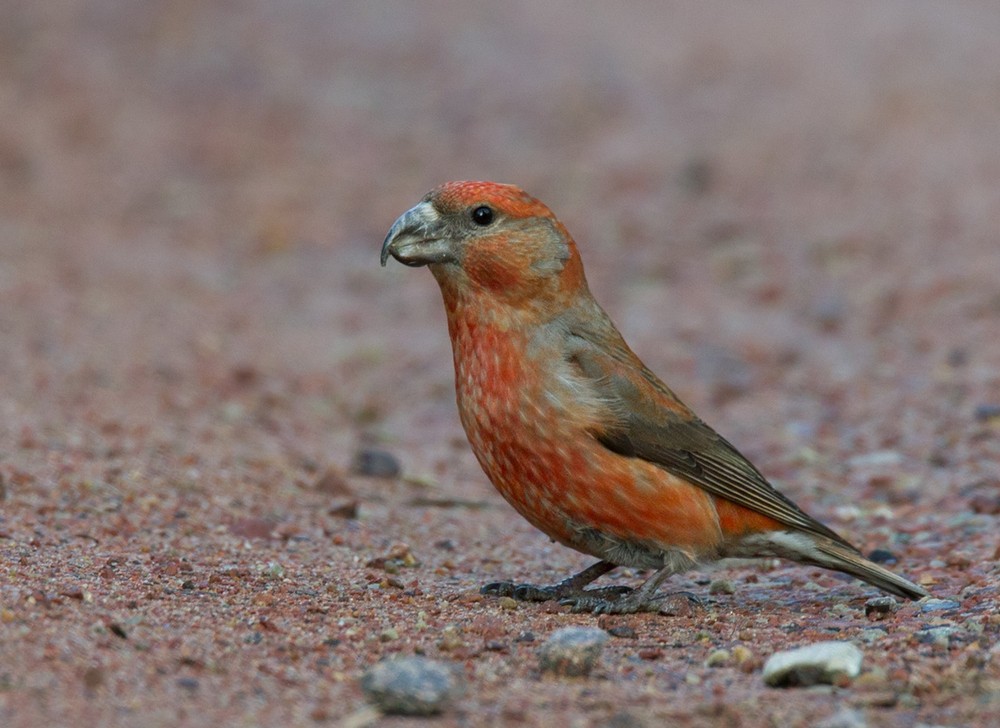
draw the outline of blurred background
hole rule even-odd
[[[428,271],[377,265],[382,239],[394,218],[442,181],[467,178],[517,183],[549,205],[577,238],[594,292],[648,365],[804,507],[869,548],[905,549],[926,585],[947,596],[972,583],[985,600],[1000,501],[1000,11],[996,1],[766,2],[381,2],[136,0],[3,0],[0,19],[0,543],[6,571],[0,585],[1,663],[0,716],[37,724],[122,720],[174,725],[184,713],[214,725],[260,721],[264,695],[281,725],[291,710],[318,720],[362,703],[355,678],[380,652],[411,648],[334,621],[352,608],[375,631],[406,623],[414,607],[381,598],[378,557],[396,541],[415,545],[428,605],[499,577],[558,578],[581,566],[583,558],[551,545],[501,503],[470,454],[455,411],[450,347],[438,291]],[[739,598],[772,609],[797,598],[795,588],[768,593],[769,580],[801,585],[805,569],[766,573]],[[906,690],[932,692],[953,663],[945,651]],[[418,640],[485,607],[455,603]],[[500,652],[476,658],[492,670],[511,670]],[[81,709],[72,701],[103,692],[110,700]],[[693,702],[721,694],[691,682]],[[671,656],[700,665],[705,656],[671,649]],[[364,479],[402,469],[408,481]],[[492,700],[481,683],[466,700]]]
[[[274,373],[277,387],[312,387],[324,417],[311,456],[345,458],[361,426],[404,441],[417,425],[457,434],[443,315],[429,274],[376,265],[380,240],[396,215],[441,181],[471,177],[516,183],[550,204],[579,240],[593,288],[643,356],[693,402],[725,405],[750,390],[832,399],[850,382],[856,408],[881,375],[900,388],[929,386],[936,366],[965,360],[971,403],[996,384],[1000,265],[1000,66],[996,63],[1000,15],[992,3],[850,2],[821,7],[793,2],[606,5],[562,2],[231,3],[8,0],[0,32],[0,321],[4,442],[27,432],[67,438],[85,413],[151,426],[162,421],[163,407],[225,406],[219,382]],[[809,435],[819,415],[803,413]],[[745,426],[736,401],[735,427]]]
[[[880,371],[908,387],[926,386],[939,362],[968,358],[979,392],[995,384],[1000,218],[1000,66],[996,61],[1000,14],[992,4],[915,2],[641,4],[624,10],[601,3],[326,2],[9,2],[0,29],[0,306],[5,442],[20,432],[64,428],[67,407],[155,423],[165,398],[220,404],[208,390],[234,370],[311,382],[330,414],[312,448],[344,456],[362,425],[405,439],[413,427],[439,423],[455,434],[447,338],[431,276],[376,264],[380,239],[397,214],[442,180],[470,178],[515,182],[548,203],[578,238],[595,292],[655,370],[679,372],[693,401],[726,401],[752,387],[833,397],[846,382],[862,396]],[[971,349],[993,345],[986,362]]]

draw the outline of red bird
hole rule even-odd
[[[450,182],[435,189],[393,223],[380,253],[383,267],[390,255],[407,266],[428,266],[442,290],[453,349],[459,414],[473,450],[489,479],[512,506],[533,525],[561,544],[601,559],[587,569],[553,586],[489,584],[483,592],[531,600],[557,599],[579,611],[626,613],[657,609],[655,592],[667,577],[701,563],[727,557],[778,557],[848,573],[895,595],[916,599],[929,595],[924,589],[864,558],[852,545],[780,494],[746,458],[684,405],[635,355],[589,291],[575,241],[547,207],[515,186],[486,182]],[[585,590],[586,585],[618,566],[657,570],[636,590],[619,587]]]

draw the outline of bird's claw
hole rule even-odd
[[[485,585],[479,590],[482,595],[513,598],[519,601],[529,601],[540,602],[555,599],[557,595],[555,586],[539,586],[525,583],[519,584],[512,582],[493,582]]]
[[[690,608],[701,609],[705,604],[691,592],[675,592],[659,596],[649,597],[638,592],[634,592],[609,598],[595,593],[603,590],[593,590],[561,599],[560,604],[564,606],[570,606],[573,613],[614,614],[631,614],[647,612],[676,615],[684,611],[671,608],[668,604],[678,597],[683,597]]]
[[[564,606],[569,606],[572,613],[592,613],[596,615],[605,614],[630,614],[645,611],[658,611],[658,607],[653,604],[653,600],[634,599],[630,595],[617,598],[583,593],[576,596],[561,599],[559,603]]]
[[[611,586],[588,590],[569,588],[562,584],[542,586],[525,583],[519,584],[511,582],[493,582],[485,585],[479,590],[482,595],[513,598],[519,601],[541,602],[554,600],[558,600],[561,604],[570,603],[577,599],[603,599],[607,601],[615,600],[634,591],[630,586]]]

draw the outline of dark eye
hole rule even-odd
[[[474,223],[481,226],[487,226],[494,220],[494,211],[488,206],[482,205],[473,209],[471,216]]]

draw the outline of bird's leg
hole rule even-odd
[[[610,603],[616,598],[634,591],[628,586],[612,586],[586,591],[584,587],[603,575],[616,568],[616,564],[606,561],[599,561],[576,574],[554,585],[541,586],[530,584],[516,584],[512,582],[495,582],[487,584],[480,590],[482,594],[494,596],[506,596],[523,601],[572,600],[578,598],[598,598]]]
[[[678,592],[657,597],[656,592],[664,580],[677,571],[673,564],[669,564],[652,575],[637,589],[619,598],[608,599],[597,590],[581,591],[575,595],[564,596],[560,600],[560,604],[571,606],[573,612],[591,612],[595,614],[627,614],[645,611],[656,612],[661,611],[661,603],[667,598],[673,596],[682,596],[696,606],[701,606],[700,600],[689,592]]]

